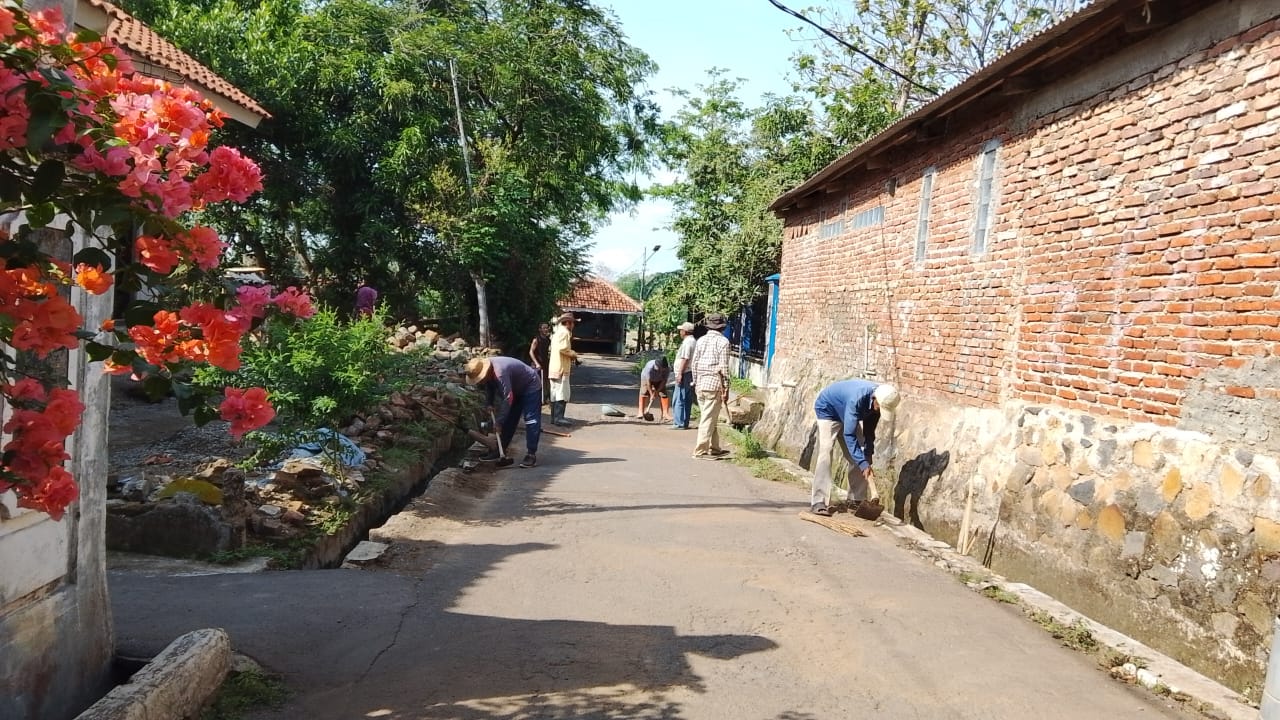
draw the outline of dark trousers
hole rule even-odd
[[[523,418],[525,426],[526,452],[530,454],[536,454],[540,440],[541,430],[541,408],[542,396],[538,387],[516,396],[503,421],[500,434],[503,448],[508,448],[515,432],[518,422]]]

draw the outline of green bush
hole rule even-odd
[[[379,313],[344,324],[331,309],[324,309],[308,320],[290,324],[270,319],[245,340],[241,369],[233,373],[211,368],[197,376],[197,383],[243,387],[260,386],[267,389],[281,424],[287,429],[312,428],[342,424],[354,414],[373,407],[388,396],[401,375],[398,371],[405,359],[389,347],[387,330]]]

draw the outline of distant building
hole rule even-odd
[[[569,293],[557,303],[562,312],[571,312],[579,319],[574,331],[573,348],[577,351],[619,355],[626,353],[626,329],[627,319],[642,312],[642,306],[611,283],[599,276],[589,275],[574,283]]]

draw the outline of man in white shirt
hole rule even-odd
[[[701,412],[699,421],[697,442],[693,454],[694,458],[718,459],[730,453],[721,448],[718,427],[720,414],[729,392],[729,340],[722,334],[727,322],[724,315],[717,313],[707,314],[703,322],[708,331],[696,344],[692,360],[693,382]]]
[[[696,343],[693,333],[695,326],[690,322],[686,322],[677,327],[682,339],[675,358],[675,386],[673,402],[673,429],[688,429],[694,397],[693,390],[692,360]]]

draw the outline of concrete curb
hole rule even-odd
[[[935,565],[961,578],[967,586],[979,592],[992,587],[1017,597],[1021,609],[1028,614],[1044,613],[1065,626],[1079,625],[1088,630],[1103,651],[1144,661],[1145,667],[1114,668],[1111,672],[1153,690],[1160,689],[1186,702],[1203,714],[1215,720],[1258,720],[1259,711],[1238,693],[1136,640],[1086,617],[1029,585],[1013,582],[989,570],[976,560],[955,550],[952,546],[890,515],[884,515],[873,524],[911,547],[915,552],[933,561]],[[813,475],[786,458],[772,457],[771,461],[809,486]],[[835,488],[842,497],[843,490]]]
[[[203,629],[184,634],[175,640],[125,684],[117,687],[79,716],[76,720],[154,720],[158,718],[193,718],[220,687],[226,676],[231,663],[230,639],[223,629]]]

